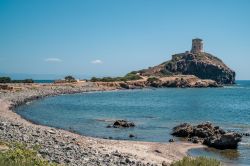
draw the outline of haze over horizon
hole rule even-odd
[[[249,45],[250,41],[250,1],[246,0],[238,0],[205,1],[193,0],[188,1],[180,0],[173,1],[159,0],[155,1],[151,0],[139,0],[135,1],[129,0],[108,0],[104,1],[98,0],[71,1],[63,0],[25,0],[21,1],[15,0],[0,0],[0,75],[9,75],[18,78],[24,78],[28,76],[44,79],[53,77],[57,78],[70,74],[83,78],[88,78],[92,76],[115,76],[124,75],[131,71],[150,67],[171,59],[172,54],[184,52],[191,49],[191,43],[192,39],[198,37],[203,39],[205,51],[213,54],[221,59],[231,68],[236,71],[236,79],[240,80],[245,79],[250,80],[250,67],[249,63],[250,59],[250,49]]]

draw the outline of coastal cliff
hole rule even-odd
[[[191,52],[187,51],[183,53],[172,55],[172,59],[161,64],[148,69],[144,69],[137,72],[143,76],[150,76],[163,77],[177,75],[181,74],[184,75],[194,75],[201,79],[208,79],[216,81],[219,84],[235,84],[235,72],[231,69],[221,60],[217,57],[203,51],[203,44],[201,39],[193,39]]]
[[[172,55],[172,59],[168,61],[162,63],[158,65],[137,71],[133,71],[129,73],[123,77],[117,77],[113,78],[111,77],[97,78],[93,77],[91,81],[96,83],[99,87],[101,85],[111,87],[130,89],[138,88],[151,87],[178,87],[183,88],[210,87],[220,87],[224,85],[229,85],[235,83],[235,72],[226,65],[222,60],[211,54],[207,53],[203,51],[203,43],[202,39],[192,39],[192,46],[191,50],[186,52]]]

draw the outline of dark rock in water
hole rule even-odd
[[[241,133],[242,136],[248,136],[246,137],[250,136],[250,133]]]
[[[191,140],[192,143],[199,143],[200,141],[199,137],[195,136],[196,137],[192,137]]]
[[[219,133],[221,134],[225,134],[226,133],[223,129],[219,129]]]
[[[214,127],[216,130],[220,128],[219,126],[216,126]]]
[[[186,123],[182,123],[184,124],[181,124],[173,128],[173,129],[172,135],[179,137],[187,137],[193,132],[193,128],[190,124]]]
[[[132,134],[129,134],[129,138],[132,138],[136,136]]]
[[[241,137],[242,137],[240,134],[236,133],[228,133],[215,137],[209,137],[205,139],[204,140],[203,144],[205,144],[205,145],[219,149],[236,149],[238,145],[238,141],[239,142],[241,141]]]
[[[174,139],[169,139],[169,142],[174,142]]]
[[[193,126],[187,123],[182,124],[175,127],[173,129],[172,135],[179,137],[184,137],[188,138],[188,141],[190,141],[194,143],[202,143],[208,146],[213,147],[219,149],[236,149],[238,145],[238,144],[241,140],[242,135],[235,132],[227,132],[217,126],[214,127],[211,123],[207,122],[197,125],[198,126]]]
[[[107,125],[107,128],[112,128],[114,126],[112,125]]]
[[[135,124],[132,122],[131,122],[124,120],[116,120],[113,125],[113,127],[118,128],[123,127],[124,128],[135,127]]]

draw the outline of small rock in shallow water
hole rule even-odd
[[[196,136],[191,138],[192,143],[199,143],[199,138]]]
[[[250,133],[242,133],[242,136],[248,136],[246,137],[250,136]]]
[[[169,139],[169,142],[174,142],[174,139]]]
[[[131,122],[124,120],[116,120],[113,125],[113,127],[117,128],[122,127],[127,128],[131,127],[135,127],[135,124],[132,122]]]
[[[129,138],[132,138],[136,136],[132,134],[131,134],[130,133]]]
[[[108,125],[107,128],[112,128],[113,126],[112,125]]]
[[[126,128],[135,127],[135,124],[132,122],[131,122],[124,120],[117,120],[112,124],[114,125],[108,125],[107,128],[113,128],[111,127],[116,128]]]

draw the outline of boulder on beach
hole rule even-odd
[[[211,123],[208,122],[193,126],[191,124],[185,123],[179,125],[173,128],[172,136],[173,135],[179,137],[183,137],[188,138],[188,140],[194,143],[202,143],[208,146],[213,147],[219,149],[236,149],[238,145],[239,142],[241,141],[242,135],[239,134],[234,132],[226,132],[218,126],[213,126]]]

